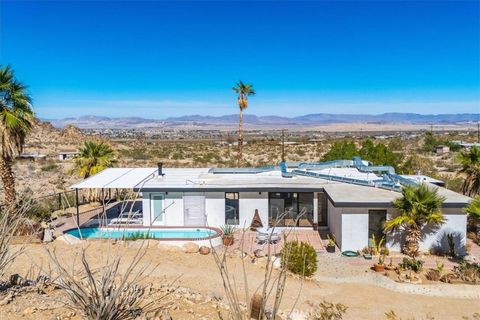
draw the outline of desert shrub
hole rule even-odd
[[[347,307],[340,303],[335,304],[324,300],[315,306],[313,310],[309,312],[308,317],[309,320],[339,320],[343,319],[343,315],[346,313]]]
[[[315,273],[317,269],[317,255],[315,249],[309,243],[294,241],[286,242],[282,250],[282,263],[291,272],[309,277]]]
[[[23,207],[15,211],[10,210],[6,210],[0,211],[0,276],[3,276],[5,270],[23,251],[23,247],[15,250],[10,244],[12,240],[15,233],[21,226],[25,211]]]
[[[457,266],[455,266],[453,271],[456,276],[466,282],[471,283],[476,283],[480,282],[480,265],[473,263],[469,263],[465,261],[463,261]]]
[[[155,238],[154,235],[147,231],[148,232],[145,232],[140,230],[132,233],[125,237],[125,240],[131,240],[148,239],[153,239]]]
[[[422,271],[424,262],[421,260],[420,260],[413,258],[404,257],[402,263],[399,265],[401,269],[406,270],[411,270],[417,273]]]
[[[52,160],[48,160],[45,164],[41,166],[41,171],[48,172],[56,170],[58,167],[58,165]]]
[[[169,293],[150,302],[146,301],[149,295],[148,287],[140,284],[146,275],[150,273],[149,266],[137,267],[147,251],[139,250],[130,263],[125,264],[121,257],[117,256],[98,269],[93,269],[87,258],[84,248],[80,254],[81,262],[80,267],[76,268],[70,267],[70,263],[66,264],[58,259],[55,251],[47,251],[57,274],[56,285],[64,291],[68,306],[81,314],[83,319],[94,320],[103,319],[114,320],[135,319],[144,313],[157,311],[166,307],[164,301]]]

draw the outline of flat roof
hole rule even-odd
[[[330,200],[337,206],[354,207],[368,206],[373,207],[391,207],[393,201],[402,196],[399,192],[375,187],[330,180],[324,177],[315,177],[296,175],[289,177],[284,177],[279,169],[274,169],[261,172],[250,172],[246,170],[241,173],[215,173],[209,172],[210,168],[163,168],[163,175],[159,176],[157,168],[111,168],[74,185],[70,188],[130,188],[138,191],[155,192],[189,192],[216,191],[220,192],[237,191],[278,192],[282,191],[303,192],[320,192],[325,191]],[[433,185],[426,179],[421,180],[438,189],[439,194],[445,197],[444,207],[462,207],[471,201],[471,198],[439,186]],[[333,168],[318,170],[318,172],[344,177],[359,178],[373,181],[382,177],[372,173],[360,172],[353,168]]]
[[[149,178],[150,178],[157,172],[157,168],[107,168],[99,173],[71,186],[70,189],[111,189],[120,188],[130,189],[141,188],[141,184]]]

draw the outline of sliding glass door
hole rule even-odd
[[[276,225],[280,227],[295,226],[305,227],[312,226],[313,222],[313,193],[282,192],[271,192],[269,195],[269,225]]]

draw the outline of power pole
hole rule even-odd
[[[480,143],[480,122],[478,122],[477,125],[477,142]]]
[[[285,162],[285,152],[284,141],[285,143],[284,138],[284,129],[282,129],[281,144],[281,152],[282,162]]]

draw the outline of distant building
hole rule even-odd
[[[442,145],[440,145],[436,147],[436,153],[439,154],[445,154],[450,152],[450,148],[448,146]]]
[[[77,151],[61,151],[57,153],[58,157],[58,160],[63,161],[71,160],[72,159],[80,153]]]
[[[38,161],[42,161],[46,160],[46,156],[45,154],[41,154],[38,152],[31,152],[27,153],[22,153],[17,157],[18,159],[27,160]]]

